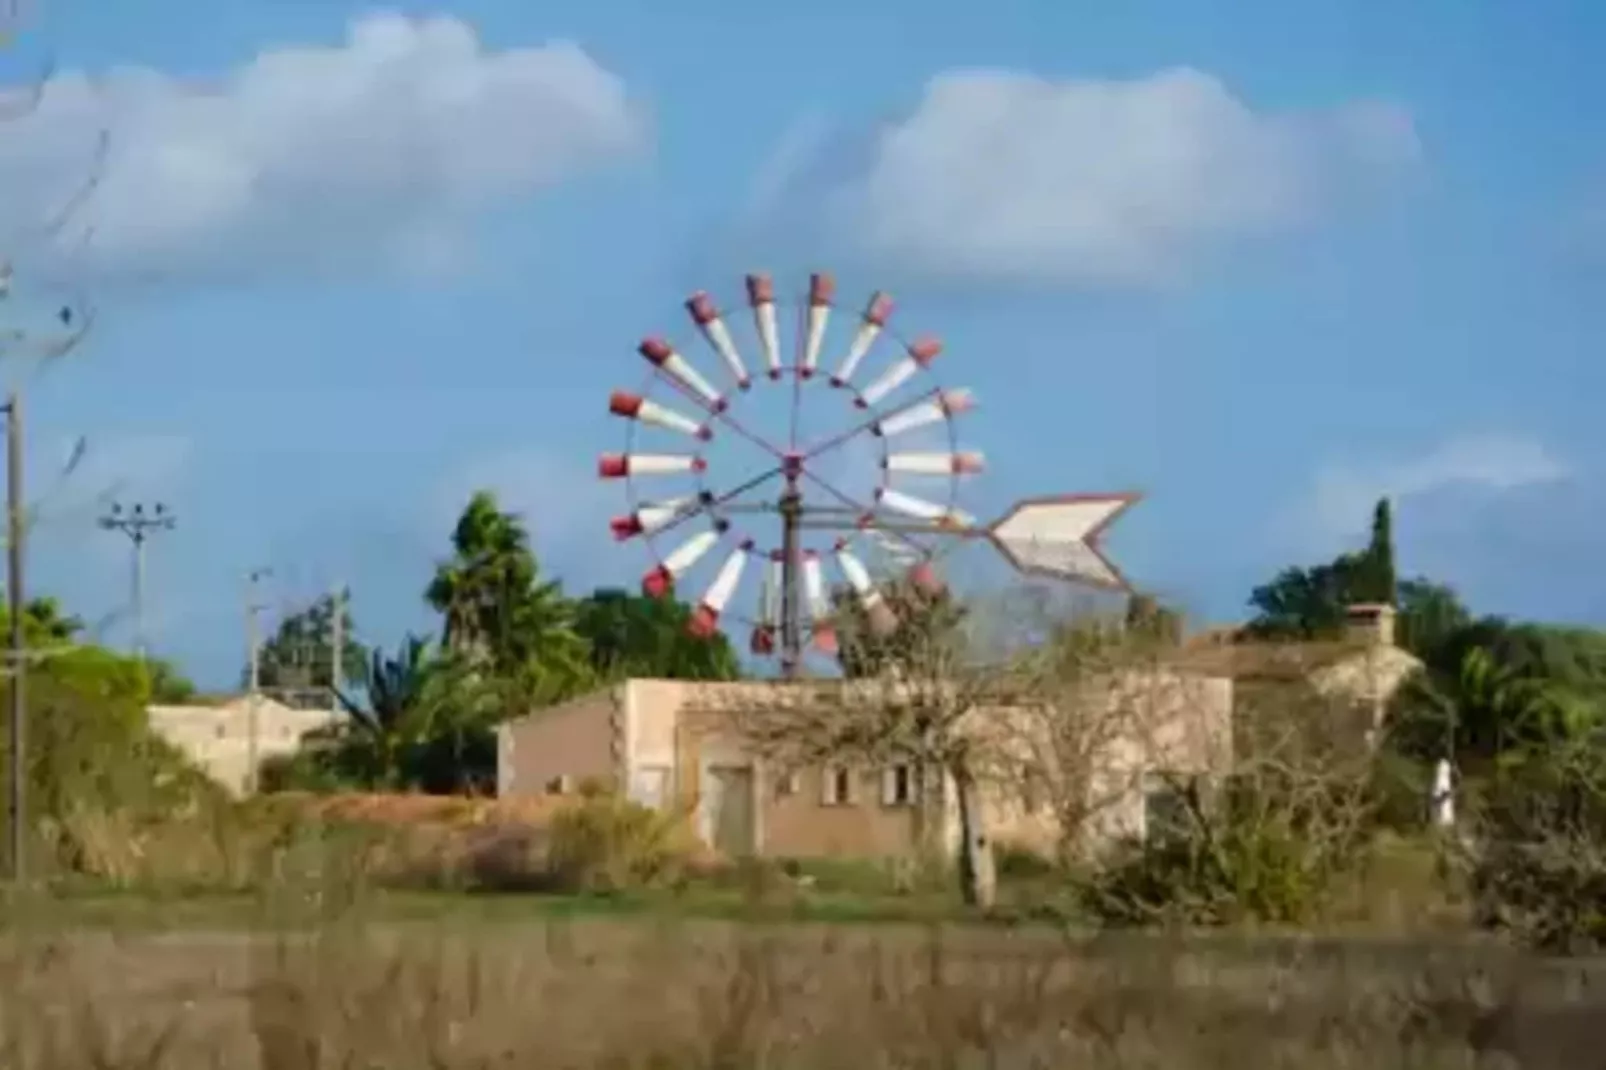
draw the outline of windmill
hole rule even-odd
[[[704,637],[733,623],[746,625],[753,654],[779,654],[785,676],[800,674],[806,648],[832,656],[837,643],[829,591],[839,585],[860,603],[872,628],[890,632],[898,621],[866,562],[873,555],[907,570],[909,581],[930,591],[942,587],[934,563],[947,548],[966,540],[987,539],[1017,571],[1119,590],[1127,583],[1098,547],[1099,534],[1138,498],[1133,494],[1081,494],[1025,499],[988,524],[961,509],[961,490],[984,470],[983,454],[961,447],[960,419],[975,406],[970,391],[945,388],[934,369],[943,346],[931,335],[904,339],[890,325],[893,300],[876,291],[857,314],[839,315],[832,276],[814,273],[802,301],[784,307],[768,274],[746,278],[745,316],[727,318],[710,294],[698,292],[684,302],[695,332],[723,369],[717,381],[706,376],[678,343],[650,336],[637,347],[650,368],[639,391],[614,391],[608,410],[628,422],[622,451],[602,454],[598,475],[623,484],[629,510],[610,522],[615,539],[644,541],[653,560],[641,583],[645,594],[662,597],[681,589],[699,589],[690,627]],[[825,434],[812,434],[812,403],[834,411]],[[738,468],[718,445],[742,448],[760,463]],[[795,346],[782,344],[783,316],[798,325]]]

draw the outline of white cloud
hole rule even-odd
[[[97,77],[68,72],[55,77],[33,115],[7,126],[0,140],[0,183],[6,224],[20,227],[48,217],[58,198],[82,183],[102,129],[112,137],[103,179],[72,226],[93,227],[92,257],[105,267],[162,273],[184,268],[239,269],[266,261],[319,262],[363,251],[387,264],[409,254],[425,257],[425,270],[456,258],[453,238],[478,209],[536,191],[634,151],[643,141],[644,125],[621,80],[571,42],[490,52],[465,22],[376,13],[356,20],[339,47],[272,47],[212,84],[193,83],[147,68],[119,68]]]
[[[782,147],[795,198],[820,204],[820,227],[863,254],[925,273],[1008,282],[1147,284],[1173,277],[1200,246],[1214,241],[1267,235],[1315,223],[1347,199],[1413,171],[1422,153],[1411,119],[1399,106],[1360,101],[1325,111],[1273,113],[1254,110],[1207,73],[1183,68],[1129,81],[1056,80],[999,70],[956,71],[933,78],[913,113],[869,139],[839,139],[834,150],[848,157],[846,174],[822,160],[800,161],[796,136]],[[773,161],[763,200],[775,200]],[[809,141],[824,141],[811,127]]]
[[[1453,489],[1473,490],[1493,495],[1563,481],[1571,476],[1571,468],[1537,439],[1504,432],[1454,437],[1418,456],[1325,466],[1318,474],[1308,502],[1299,515],[1308,535],[1330,545],[1335,540],[1351,538],[1366,529],[1374,502],[1385,496],[1398,502]]]

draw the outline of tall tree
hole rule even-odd
[[[1396,604],[1399,595],[1395,558],[1391,503],[1387,497],[1379,499],[1375,506],[1369,544],[1362,557],[1359,588],[1356,593],[1366,601],[1390,605]]]
[[[425,593],[426,600],[444,618],[442,645],[449,654],[506,679],[522,677],[550,692],[560,690],[588,675],[585,644],[573,629],[574,609],[557,582],[543,579],[524,524],[517,515],[501,510],[493,493],[481,490],[472,497],[453,530],[451,557],[439,565]]]
[[[300,611],[285,616],[259,650],[258,680],[262,687],[273,689],[316,689],[333,687],[336,597],[325,595]],[[349,682],[362,680],[368,665],[368,650],[356,639],[348,592],[342,592],[340,599],[341,668],[343,679]],[[242,682],[248,684],[250,668],[242,669]]]
[[[650,598],[615,589],[599,589],[576,604],[575,630],[588,643],[592,668],[601,678],[644,677],[715,680],[736,679],[740,670],[738,657],[723,632],[705,640],[690,634],[688,628],[692,612],[689,606],[674,597]]]

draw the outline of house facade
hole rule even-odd
[[[332,710],[296,708],[261,695],[234,697],[216,704],[153,705],[146,708],[151,729],[218,783],[237,795],[247,793],[254,787],[255,771],[263,760],[295,753],[307,733],[333,725],[344,716]]]
[[[822,685],[761,682],[712,683],[634,679],[505,724],[499,728],[498,794],[511,798],[567,793],[590,781],[621,791],[645,806],[688,813],[701,840],[722,854],[807,858],[827,856],[907,858],[929,843],[951,851],[958,843],[959,812],[953,783],[945,771],[898,765],[877,768],[851,761],[790,769],[761,756],[743,722],[746,710],[782,710]],[[1026,775],[1028,769],[1087,765],[1093,775],[1075,781],[1098,800],[1088,833],[1097,837],[1143,835],[1148,812],[1171,772],[1198,776],[1225,769],[1230,757],[1232,686],[1229,680],[1186,673],[1137,673],[1101,687],[1104,704],[1130,703],[1144,712],[1094,740],[1090,736],[1076,757],[1056,762],[1054,748],[1066,743],[1045,730],[1050,720],[1025,706],[976,710],[966,717],[979,737],[1001,732],[982,749],[1003,756],[995,775],[982,776],[977,797],[992,840],[1046,851],[1058,843],[1063,785]],[[1088,717],[1114,717],[1100,709]]]

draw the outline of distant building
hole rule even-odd
[[[326,709],[299,709],[263,695],[255,700],[255,713],[251,696],[232,696],[211,704],[153,705],[147,708],[150,726],[157,735],[184,754],[213,779],[235,794],[245,794],[252,784],[252,756],[258,765],[265,759],[295,753],[307,733],[339,723],[345,715]]]

